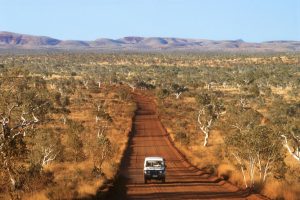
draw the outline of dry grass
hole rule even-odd
[[[217,175],[220,177],[224,177],[226,179],[230,177],[231,177],[232,173],[236,170],[235,167],[229,164],[225,163],[221,164],[220,164],[217,169]]]
[[[190,152],[190,161],[194,164],[200,168],[204,168],[205,167],[210,166],[214,167],[218,165],[222,156],[222,150],[223,139],[220,134],[220,133],[221,132],[216,130],[211,132],[211,136],[209,141],[209,145],[206,147],[203,146],[203,135],[199,134],[198,140],[195,141],[196,144],[190,146],[189,151],[184,150],[184,152]]]
[[[79,195],[79,197],[83,197],[93,195],[97,194],[96,193],[98,188],[103,184],[104,180],[102,179],[98,180],[95,180],[91,182],[85,182],[81,184],[80,185],[78,189]]]
[[[117,90],[113,88],[107,88],[109,89],[104,89],[99,93],[85,93],[90,96],[84,104],[79,104],[75,103],[81,96],[74,94],[71,98],[71,105],[68,107],[71,112],[68,118],[81,124],[84,126],[84,131],[80,133],[80,137],[83,143],[83,148],[86,158],[82,161],[75,162],[77,161],[66,160],[62,162],[54,162],[47,166],[44,170],[53,172],[54,176],[53,184],[42,190],[24,194],[24,199],[66,199],[81,198],[92,195],[95,195],[98,189],[102,186],[106,179],[110,179],[113,178],[119,166],[122,154],[125,149],[128,138],[128,134],[131,129],[132,117],[136,106],[131,102],[127,102],[116,99],[117,95]],[[92,151],[91,147],[94,142],[97,135],[97,127],[95,119],[95,103],[101,100],[106,100],[107,111],[113,119],[112,124],[107,128],[106,134],[116,151],[114,157],[103,164],[102,169],[105,176],[101,177],[96,177],[92,173],[94,166],[94,162],[92,158]],[[66,141],[65,133],[67,126],[62,124],[59,120],[60,116],[54,114],[53,118],[57,120],[52,124],[48,125],[50,127],[60,128],[62,142],[66,147],[66,151],[68,151],[68,147]]]
[[[107,100],[107,111],[114,120],[107,132],[107,136],[116,148],[115,156],[108,162],[104,163],[103,170],[107,178],[113,177],[119,165],[122,154],[126,148],[128,133],[131,127],[131,119],[134,108],[133,104],[121,100],[117,97],[118,89],[113,86],[101,88],[100,93],[92,93],[81,85],[80,92],[76,91],[71,97],[71,104],[68,108],[72,111],[68,118],[84,125],[85,129],[80,135],[84,145],[85,160],[78,162],[68,160],[63,162],[55,162],[46,168],[53,172],[55,184],[44,190],[25,195],[27,199],[49,199],[52,194],[52,199],[81,197],[94,193],[104,181],[104,177],[96,178],[90,174],[93,167],[93,161],[91,157],[92,146],[97,132],[97,127],[95,123],[94,104],[100,100]],[[185,80],[185,84],[189,87],[190,91],[182,94],[177,101],[173,96],[167,98],[163,105],[158,105],[161,109],[161,119],[174,141],[176,133],[181,132],[188,133],[190,140],[187,146],[176,140],[176,145],[194,165],[203,168],[207,166],[220,176],[227,177],[231,182],[243,187],[243,179],[240,172],[224,158],[223,145],[223,130],[214,130],[210,133],[209,147],[203,147],[203,137],[196,123],[198,108],[194,96],[203,89],[200,85],[194,90],[187,84],[189,80]],[[168,67],[181,67],[200,66],[223,67],[251,66],[258,67],[270,66],[277,63],[284,64],[299,64],[299,57],[291,55],[275,56],[270,57],[253,55],[243,57],[231,56],[210,57],[202,56],[178,57],[178,55],[163,56],[153,55],[149,56],[139,55],[119,55],[114,55],[92,55],[80,55],[70,58],[75,58],[75,63],[79,62],[81,69],[90,69],[101,66],[118,68],[118,66],[131,66],[129,75],[132,79],[138,74],[134,71],[136,67],[145,67],[158,65]],[[269,180],[263,192],[273,198],[293,199],[299,193],[298,182],[294,180],[300,171],[298,164],[289,155],[285,160],[288,166],[294,170],[287,174],[288,183]],[[233,83],[224,87],[220,83],[212,84],[211,90],[219,90],[225,93],[228,102],[236,95],[241,95],[241,90]],[[290,88],[271,87],[272,92],[283,96],[286,101],[300,101]],[[60,128],[62,143],[66,144],[66,136],[67,126],[59,122],[62,115],[54,115],[55,122],[46,127]],[[46,56],[29,56],[30,65],[46,57],[49,63],[62,59],[66,61],[65,57],[44,55]],[[70,79],[71,72],[67,71],[62,74],[58,72],[46,78],[49,82],[61,79]],[[268,109],[263,109],[256,105],[250,105],[259,110],[263,114],[267,114]],[[175,80],[181,81],[185,79],[183,74],[179,73]],[[152,92],[144,91],[149,98],[153,98]],[[83,80],[82,76],[71,76],[77,80]],[[68,66],[64,63],[63,66],[73,70],[73,65]],[[81,103],[77,100],[82,97],[86,98]],[[153,73],[153,79],[158,79],[157,74]],[[271,99],[266,99],[266,104],[270,103]]]
[[[271,87],[271,89],[273,93],[281,96],[288,102],[295,101],[299,101],[300,99],[298,95],[298,97],[296,96],[292,96],[288,94],[294,89],[291,87],[284,87],[286,88],[280,87]]]
[[[175,144],[178,149],[186,156],[191,163],[199,168],[206,168],[209,166],[215,168],[219,164],[221,159],[223,155],[222,149],[222,145],[224,144],[223,138],[219,130],[212,130],[210,136],[209,143],[207,147],[203,147],[203,140],[204,136],[199,130],[193,133],[190,143],[187,145],[182,144],[178,141],[175,141],[175,135],[176,131],[180,130],[180,124],[176,124],[176,118],[174,123],[170,123],[164,118],[163,123]],[[191,130],[196,129],[195,122],[191,122],[192,125],[188,125],[188,129],[187,127],[186,130]],[[192,117],[185,113],[186,118]],[[172,116],[174,115],[169,115]],[[168,116],[163,116],[166,117]]]
[[[36,192],[31,194],[27,194],[22,198],[25,200],[48,200],[47,195],[46,197],[45,191],[39,191],[41,192]]]
[[[279,199],[294,200],[298,200],[300,196],[299,185],[291,185],[285,182],[280,182],[276,180],[272,180],[272,181],[267,182],[262,192],[262,194],[263,194],[273,199]]]
[[[195,100],[193,97],[187,97],[183,95],[180,100],[177,100],[169,97],[165,99],[158,105],[163,111],[160,112],[161,118],[164,125],[178,149],[185,155],[190,162],[199,168],[209,170],[216,173],[217,176],[222,177],[226,179],[235,185],[241,188],[245,188],[244,180],[241,172],[230,161],[226,159],[224,149],[224,142],[223,138],[226,133],[221,130],[212,130],[209,138],[208,147],[202,147],[204,136],[197,127],[196,116],[197,118],[197,108]],[[299,199],[300,194],[299,181],[297,180],[300,170],[299,163],[288,154],[284,162],[290,167],[285,179],[290,181],[289,182],[285,181],[280,182],[276,179],[273,179],[271,174],[267,180],[265,187],[261,188],[259,180],[255,180],[257,186],[256,190],[261,191],[262,194],[273,199]],[[183,131],[189,135],[191,141],[187,144],[182,144],[174,139],[177,131]],[[235,95],[240,92],[235,88],[224,88],[226,89],[219,88],[229,96]],[[278,94],[283,95],[286,100],[293,100],[288,94],[288,90],[283,91],[275,90],[274,92]],[[258,111],[264,115],[269,111],[266,109],[262,109]],[[269,119],[263,118],[262,123],[269,123]],[[248,171],[246,169],[246,180],[249,181]],[[255,108],[256,108],[256,105],[250,105]]]

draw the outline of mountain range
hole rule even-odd
[[[176,51],[199,52],[212,52],[216,51],[225,52],[300,52],[300,41],[270,41],[258,43],[251,43],[240,40],[222,40],[192,39],[161,37],[135,37],[131,36],[118,39],[112,39],[102,38],[91,41],[73,40],[61,40],[45,36],[36,36],[9,32],[0,32],[0,50],[36,50],[40,51],[45,50],[89,51],[155,51]]]

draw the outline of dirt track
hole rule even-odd
[[[133,130],[126,153],[121,165],[120,176],[108,199],[259,199],[254,195],[249,196],[247,192],[239,190],[227,182],[219,180],[194,167],[186,161],[182,155],[178,152],[168,138],[168,136],[163,127],[156,114],[154,105],[148,98],[136,94],[134,97],[137,103],[138,109],[133,124]],[[167,168],[166,183],[163,184],[158,181],[153,180],[147,184],[144,184],[143,175],[143,161],[146,156],[161,156],[165,158],[167,163]]]

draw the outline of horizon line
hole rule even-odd
[[[131,38],[159,38],[178,39],[182,39],[199,40],[218,41],[239,41],[247,43],[257,43],[276,42],[281,42],[279,41],[288,42],[300,42],[300,40],[285,39],[267,40],[262,41],[258,42],[259,41],[251,42],[247,41],[241,38],[235,39],[216,39],[200,38],[186,37],[182,37],[162,36],[145,36],[129,35],[117,38],[103,37],[98,37],[92,40],[78,39],[62,39],[60,38],[47,35],[39,34],[33,34],[16,32],[3,30],[0,30],[0,33],[7,33],[23,35],[31,36],[36,37],[46,37],[62,41],[84,41],[88,42],[89,41],[95,41],[101,39],[119,40],[121,39],[133,37]]]

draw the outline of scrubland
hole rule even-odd
[[[300,146],[299,133],[300,105],[299,91],[300,79],[299,54],[239,55],[227,54],[75,54],[60,53],[43,55],[0,55],[1,125],[1,146],[0,198],[9,199],[71,199],[88,197],[97,193],[101,196],[101,191],[117,172],[131,128],[131,120],[134,115],[135,105],[131,97],[132,92],[139,89],[156,102],[160,119],[177,146],[193,164],[200,168],[223,178],[242,188],[261,193],[273,199],[295,199],[299,198],[300,165],[299,156]]]

